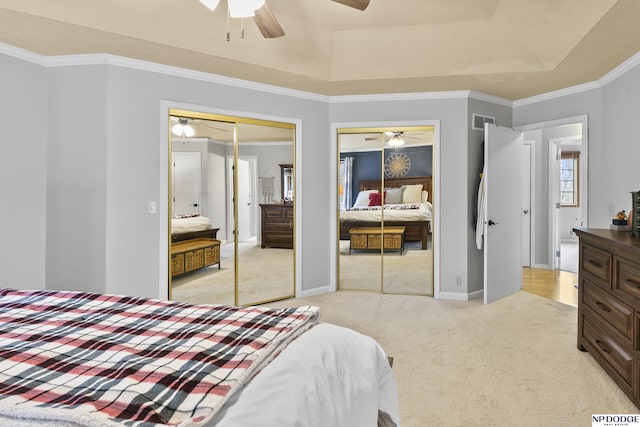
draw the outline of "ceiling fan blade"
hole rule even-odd
[[[284,36],[285,34],[283,30],[269,6],[266,2],[261,8],[255,10],[254,20],[257,26],[265,38],[275,38]]]
[[[332,0],[335,2],[354,8],[364,11],[368,6],[370,2],[370,0]]]
[[[381,137],[377,136],[379,137],[368,137],[364,138],[365,141],[380,140],[383,138]]]

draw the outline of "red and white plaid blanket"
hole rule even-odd
[[[319,311],[315,306],[279,310],[257,307],[241,308],[225,306],[197,305],[141,298],[86,293],[47,291],[21,291],[0,289],[0,416],[5,419],[26,420],[42,425],[56,424],[149,426],[156,425],[198,426],[206,423],[231,395],[271,360],[291,341],[318,321]]]

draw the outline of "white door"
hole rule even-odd
[[[173,215],[180,215],[197,213],[201,213],[201,156],[200,152],[172,152],[172,177]]]
[[[252,206],[251,183],[251,173],[250,162],[246,160],[238,158],[237,164],[238,166],[238,192],[237,196],[238,204],[238,241],[246,241],[252,236],[251,217]]]
[[[484,184],[484,303],[490,303],[520,290],[522,283],[521,251],[522,213],[521,207],[522,153],[523,138],[522,133],[492,124],[485,123]]]
[[[524,142],[526,143],[522,147],[522,178],[522,220],[522,266],[527,267],[531,267],[531,154],[532,144]]]

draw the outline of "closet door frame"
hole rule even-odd
[[[293,133],[293,163],[297,166],[297,159],[301,159],[302,148],[301,146],[302,120],[297,118],[273,116],[240,111],[222,110],[200,105],[161,101],[160,115],[161,123],[160,175],[162,184],[156,211],[159,217],[159,248],[158,293],[160,298],[171,299],[170,257],[171,239],[170,225],[171,177],[170,170],[171,148],[171,116],[184,116],[209,120],[216,120],[247,124],[270,125],[291,128]],[[302,294],[301,283],[301,260],[296,249],[301,247],[302,237],[302,227],[297,218],[301,218],[301,202],[302,190],[301,167],[294,167],[294,193],[296,197],[294,204],[294,251],[293,274],[294,282],[293,289],[294,295]],[[237,157],[237,140],[233,147]],[[237,275],[237,256],[234,267]]]
[[[339,258],[340,254],[338,247],[340,239],[339,233],[339,207],[338,182],[340,149],[338,141],[338,134],[346,131],[350,133],[377,132],[383,132],[392,128],[433,127],[433,149],[432,153],[433,159],[432,170],[433,184],[432,188],[433,194],[433,206],[431,243],[433,248],[433,297],[437,299],[440,295],[440,201],[440,120],[413,120],[407,121],[359,122],[331,122],[331,148],[330,183],[332,196],[330,202],[331,211],[335,214],[331,215],[330,224],[331,229],[336,231],[332,235],[330,263],[329,267],[332,281],[329,287],[329,291],[338,291],[339,287]]]

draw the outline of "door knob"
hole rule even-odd
[[[494,220],[489,219],[487,223],[489,226],[496,225],[499,223],[492,221]]]
[[[530,210],[527,209],[523,210],[524,215],[525,214],[528,214],[530,212],[528,211]]]

